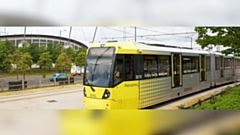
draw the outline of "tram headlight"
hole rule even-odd
[[[110,97],[110,91],[106,89],[105,89],[104,93],[102,97],[104,99],[106,99]]]

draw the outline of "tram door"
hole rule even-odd
[[[220,57],[220,77],[224,77],[224,57]]]
[[[235,58],[232,58],[231,60],[232,72],[232,76],[235,76]]]
[[[124,63],[125,67],[125,80],[132,80],[133,78],[133,55],[125,55],[125,65]]]
[[[199,59],[200,63],[200,81],[206,81],[206,56],[204,55],[200,55],[199,57],[200,61]]]
[[[182,86],[182,55],[180,54],[171,54],[171,66],[172,74],[171,72],[172,76],[172,88]]]

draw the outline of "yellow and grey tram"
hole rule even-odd
[[[218,85],[233,81],[239,78],[238,63],[240,64],[239,59],[235,58],[232,56],[225,56],[220,53],[205,51],[199,51],[188,49],[159,45],[130,42],[107,42],[105,43],[98,43],[94,44],[88,49],[85,66],[85,71],[83,81],[84,108],[89,109],[136,109],[145,108],[172,99],[179,97],[198,91]]]

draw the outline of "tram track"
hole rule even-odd
[[[67,94],[72,93],[80,92],[83,90],[81,89],[76,89],[78,90],[71,88],[67,88],[69,89],[52,90],[48,91],[42,91],[27,93],[18,94],[14,95],[2,96],[0,96],[0,103],[9,102],[23,100],[37,98],[52,96],[57,95]]]

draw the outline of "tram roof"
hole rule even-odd
[[[240,58],[240,57],[237,57],[232,54],[227,55],[220,53],[222,52],[217,52],[211,51],[211,54],[213,54],[218,57],[221,56],[227,58],[231,58],[235,57],[236,58]]]
[[[175,46],[169,46],[154,44],[155,45],[149,44],[137,44],[135,45],[139,47],[137,48],[140,48],[144,50],[158,51],[171,53],[175,53],[190,54],[190,53],[193,54],[209,54],[209,52],[205,51],[191,50],[193,49],[187,48],[183,48]]]
[[[96,43],[91,46],[92,47],[115,47],[116,49],[116,53],[123,54],[140,54],[138,53],[147,54],[167,54],[174,53],[191,54],[209,54],[209,52],[207,51],[201,51],[189,49],[176,47],[172,46],[167,46],[155,44],[154,45],[150,44],[147,44],[135,42],[107,42],[105,43]]]

